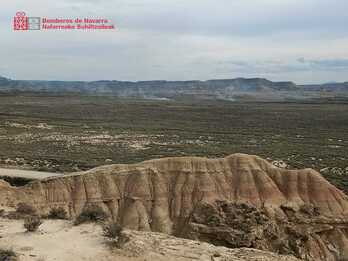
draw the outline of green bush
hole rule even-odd
[[[10,219],[23,219],[29,216],[37,215],[36,214],[36,209],[32,206],[26,203],[19,203],[17,206],[15,211],[10,211],[4,216]]]
[[[103,226],[103,234],[104,236],[112,239],[116,239],[120,237],[122,233],[123,229],[119,224],[115,222],[111,222]]]
[[[40,217],[36,216],[28,216],[30,217],[26,217],[24,221],[24,226],[28,232],[33,232],[37,231],[37,230],[42,223]]]
[[[206,221],[209,226],[218,226],[220,223],[220,218],[218,216],[214,215],[207,217],[207,221]]]
[[[100,222],[105,221],[108,217],[104,210],[99,206],[94,204],[90,204],[92,205],[87,205],[76,219],[74,223],[77,225],[88,222]]]
[[[12,249],[2,249],[1,247],[0,252],[0,261],[16,261],[18,260],[17,255]]]
[[[36,209],[32,206],[28,204],[24,203],[19,203],[17,206],[16,211],[18,214],[27,215],[35,215],[36,213]]]
[[[122,248],[126,243],[130,241],[130,236],[125,233],[123,233],[123,229],[119,224],[115,222],[110,222],[112,223],[105,224],[103,227],[103,235],[108,238],[111,239],[108,243],[110,243],[110,246],[113,247]]]
[[[53,219],[67,219],[67,214],[66,210],[62,207],[56,207],[51,209],[48,215],[48,218]]]

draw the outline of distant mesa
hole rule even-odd
[[[278,101],[293,100],[314,99],[341,96],[348,97],[348,83],[335,83],[311,85],[297,85],[292,82],[275,82],[262,78],[250,78],[222,79],[202,81],[140,81],[136,82],[124,81],[94,81],[90,82],[78,81],[46,81],[24,80],[11,80],[0,76],[0,93],[23,92],[70,94],[93,95],[107,95],[119,97],[124,97],[162,100],[185,99],[226,100],[232,101],[241,99],[260,100],[274,100]]]

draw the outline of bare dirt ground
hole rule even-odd
[[[56,221],[48,220],[40,227],[40,231],[33,233],[26,233],[23,225],[23,221],[17,220],[6,220],[4,219],[0,221],[1,236],[0,243],[0,247],[11,248],[18,253],[21,261],[38,260],[52,261],[55,260],[59,261],[98,260],[103,261],[110,260],[105,255],[107,252],[107,246],[103,244],[103,239],[100,232],[100,227],[89,225],[73,226],[67,222],[58,220]]]

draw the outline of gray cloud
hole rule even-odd
[[[348,67],[348,59],[324,59],[322,60],[312,60],[306,61],[308,60],[303,60],[303,63],[306,63],[316,68],[329,69],[334,69],[332,70],[341,69],[347,69]]]
[[[0,74],[22,79],[77,79],[86,80],[109,79],[138,80],[161,79],[198,79],[242,77],[266,77],[277,80],[293,80],[300,83],[311,82],[347,80],[348,66],[348,42],[347,17],[348,1],[344,0],[236,0],[232,1],[228,0],[171,0],[167,1],[153,0],[65,0],[56,2],[44,0],[15,0],[1,3],[0,14],[1,56]],[[104,17],[112,20],[119,29],[114,32],[33,32],[21,33],[11,31],[11,20],[18,9],[27,11],[29,15],[55,17]]]

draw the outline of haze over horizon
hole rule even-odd
[[[348,2],[344,0],[282,0],[262,0],[258,1],[246,0],[227,1],[195,0],[188,2],[183,0],[169,1],[150,0],[146,1],[134,0],[97,1],[85,0],[64,0],[59,2],[39,0],[28,1],[20,0],[13,2],[3,2],[0,11],[1,56],[0,75],[8,78],[20,80],[127,80],[131,81],[154,80],[199,80],[235,78],[266,78],[273,81],[292,81],[298,84],[338,82],[347,81],[348,65],[347,9]],[[17,11],[25,11],[28,16],[55,18],[68,18],[85,17],[110,19],[117,27],[117,31],[43,31],[15,32],[12,28],[12,19]]]

